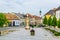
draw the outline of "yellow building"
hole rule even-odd
[[[30,24],[41,24],[42,22],[40,21],[43,19],[38,16],[30,14],[28,14],[30,20]]]
[[[48,20],[51,15],[51,18],[54,14],[55,15],[56,10],[55,12],[56,8],[53,9],[47,12],[44,16],[46,16],[46,17]]]
[[[46,15],[45,15],[48,20],[49,18],[51,15],[52,14],[48,14]]]

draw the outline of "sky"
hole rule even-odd
[[[39,17],[39,12],[41,9],[42,13],[41,14],[43,15],[49,11],[51,9],[56,8],[60,6],[60,0],[0,0],[0,12],[11,12],[20,13],[27,14],[25,13],[30,13],[34,15],[38,15]]]

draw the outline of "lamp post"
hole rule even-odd
[[[25,29],[28,30],[30,29],[29,24],[29,20],[28,13],[26,18],[25,22],[26,20],[26,25]]]

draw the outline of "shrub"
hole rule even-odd
[[[57,23],[58,28],[60,28],[60,18]]]

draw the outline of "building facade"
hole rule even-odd
[[[52,17],[57,14],[55,14],[56,12],[56,8],[53,9],[48,11],[44,16],[46,16],[47,19],[49,19],[49,17]]]
[[[58,21],[60,17],[60,8],[59,6],[56,10],[56,17]]]
[[[44,16],[46,16],[46,17],[48,20],[51,15],[52,19],[55,14],[56,17],[58,21],[60,17],[60,6],[57,8],[55,8],[47,12]]]
[[[7,21],[8,19],[9,24],[8,22],[8,26],[20,26],[20,21],[18,17],[14,14],[8,13],[5,14]]]

